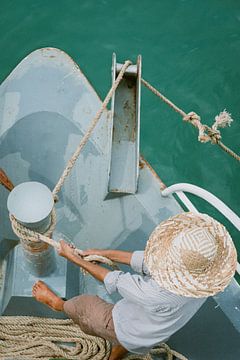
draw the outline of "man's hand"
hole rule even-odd
[[[74,245],[66,243],[63,239],[60,242],[60,250],[59,248],[58,253],[61,257],[62,256],[71,261],[82,268],[88,272],[93,276],[100,281],[104,281],[104,279],[107,274],[110,270],[104,268],[99,265],[94,264],[87,261],[81,256],[77,254],[74,253],[75,247]],[[94,254],[96,254],[95,251]]]
[[[85,250],[81,252],[81,254],[83,257],[91,255],[96,255],[106,257],[108,257],[109,253],[109,250],[99,249],[87,249],[89,250]]]
[[[65,240],[60,240],[59,245],[60,243],[60,249],[58,250],[58,254],[63,257],[72,261],[77,255],[74,253],[75,247],[73,244],[70,244],[64,241]]]
[[[101,256],[106,257],[115,262],[121,263],[125,264],[130,265],[132,254],[133,253],[119,250],[115,250],[107,249],[109,250],[103,249],[89,249],[81,252],[81,256],[86,257],[84,256],[93,255],[97,255]]]

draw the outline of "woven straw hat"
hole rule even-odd
[[[195,214],[190,212],[186,212],[181,214],[174,216],[163,222],[155,228],[148,241],[144,254],[145,262],[153,279],[162,287],[176,294],[185,296],[198,298],[211,296],[223,290],[229,283],[235,272],[237,265],[237,253],[230,235],[224,226],[206,214]]]

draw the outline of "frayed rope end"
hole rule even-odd
[[[225,128],[227,126],[231,126],[231,124],[233,121],[233,120],[230,113],[225,110],[227,109],[224,109],[220,114],[215,117],[215,121],[212,127],[215,131],[216,130],[219,128]]]

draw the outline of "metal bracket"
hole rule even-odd
[[[140,104],[141,82],[141,56],[138,56],[137,63],[138,64],[129,66],[112,99],[111,110],[112,137],[111,152],[109,171],[109,175],[108,192],[120,195],[127,194],[133,194],[137,192],[138,179],[139,173],[139,147],[140,125]],[[118,73],[123,65],[116,62],[116,55],[113,53],[112,74],[112,81],[114,82]]]

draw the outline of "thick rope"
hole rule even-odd
[[[176,359],[183,360],[188,360],[185,356],[176,351],[172,349],[165,343],[161,343],[161,344],[151,350],[148,354],[144,355],[128,355],[126,359],[129,360],[152,360],[154,359],[156,355],[167,355],[167,359],[165,360],[174,360],[174,356]],[[153,354],[154,358],[152,356]]]
[[[198,128],[199,134],[197,139],[201,142],[210,142],[219,146],[223,150],[231,156],[238,161],[240,161],[240,156],[234,152],[219,140],[221,140],[221,134],[218,128],[223,127],[230,126],[232,120],[230,114],[225,111],[225,110],[215,117],[215,121],[212,127],[201,123],[201,117],[194,112],[186,113],[166,97],[144,79],[141,79],[142,84],[168,105],[175,111],[180,114],[184,121],[191,123],[194,127]]]
[[[54,227],[56,223],[56,216],[54,211],[52,215],[53,222],[50,227],[45,234],[41,234],[24,226],[18,222],[16,218],[12,215],[10,215],[10,219],[13,230],[15,234],[19,237],[23,247],[29,250],[33,248],[35,244],[39,244],[45,243],[52,246],[58,251],[60,250],[60,244],[56,241],[49,237],[49,234],[52,233]],[[108,258],[101,256],[95,255],[84,256],[84,260],[92,262],[100,262],[105,264],[115,269],[119,269],[117,265],[113,261]],[[82,256],[82,250],[75,248],[74,253],[79,256]]]
[[[21,316],[14,317],[2,316],[0,319],[0,359],[9,360],[14,358],[19,360],[36,359],[48,360],[51,358],[57,358],[85,360],[89,359],[100,360],[106,360],[109,358],[111,347],[110,343],[102,338],[89,335],[81,331],[80,327],[71,320],[52,319],[48,318]],[[168,345],[163,343],[151,350],[149,354],[145,355],[129,355],[124,359],[129,360],[152,360],[152,355],[167,354],[167,360],[173,360],[174,356],[181,360],[187,360],[187,358],[175,351],[170,349]]]
[[[127,60],[122,67],[113,85],[109,91],[104,101],[103,102],[101,107],[93,119],[87,131],[83,137],[79,145],[69,161],[68,162],[66,167],[64,170],[53,191],[53,195],[55,198],[57,194],[60,190],[63,185],[64,182],[68,176],[72,169],[75,163],[79,156],[82,149],[85,145],[89,139],[102,114],[105,109],[106,109],[108,104],[116,90],[123,77],[126,70],[129,66],[131,63],[131,61]]]
[[[9,360],[14,358],[19,360],[32,359],[40,359],[49,360],[50,358],[79,359],[89,359],[104,360],[109,358],[111,347],[109,342],[101,338],[88,335],[81,331],[80,327],[72,322],[72,320],[64,320],[44,318],[19,316],[19,317],[3,317],[0,317],[0,359]],[[70,346],[71,342],[74,346]]]

